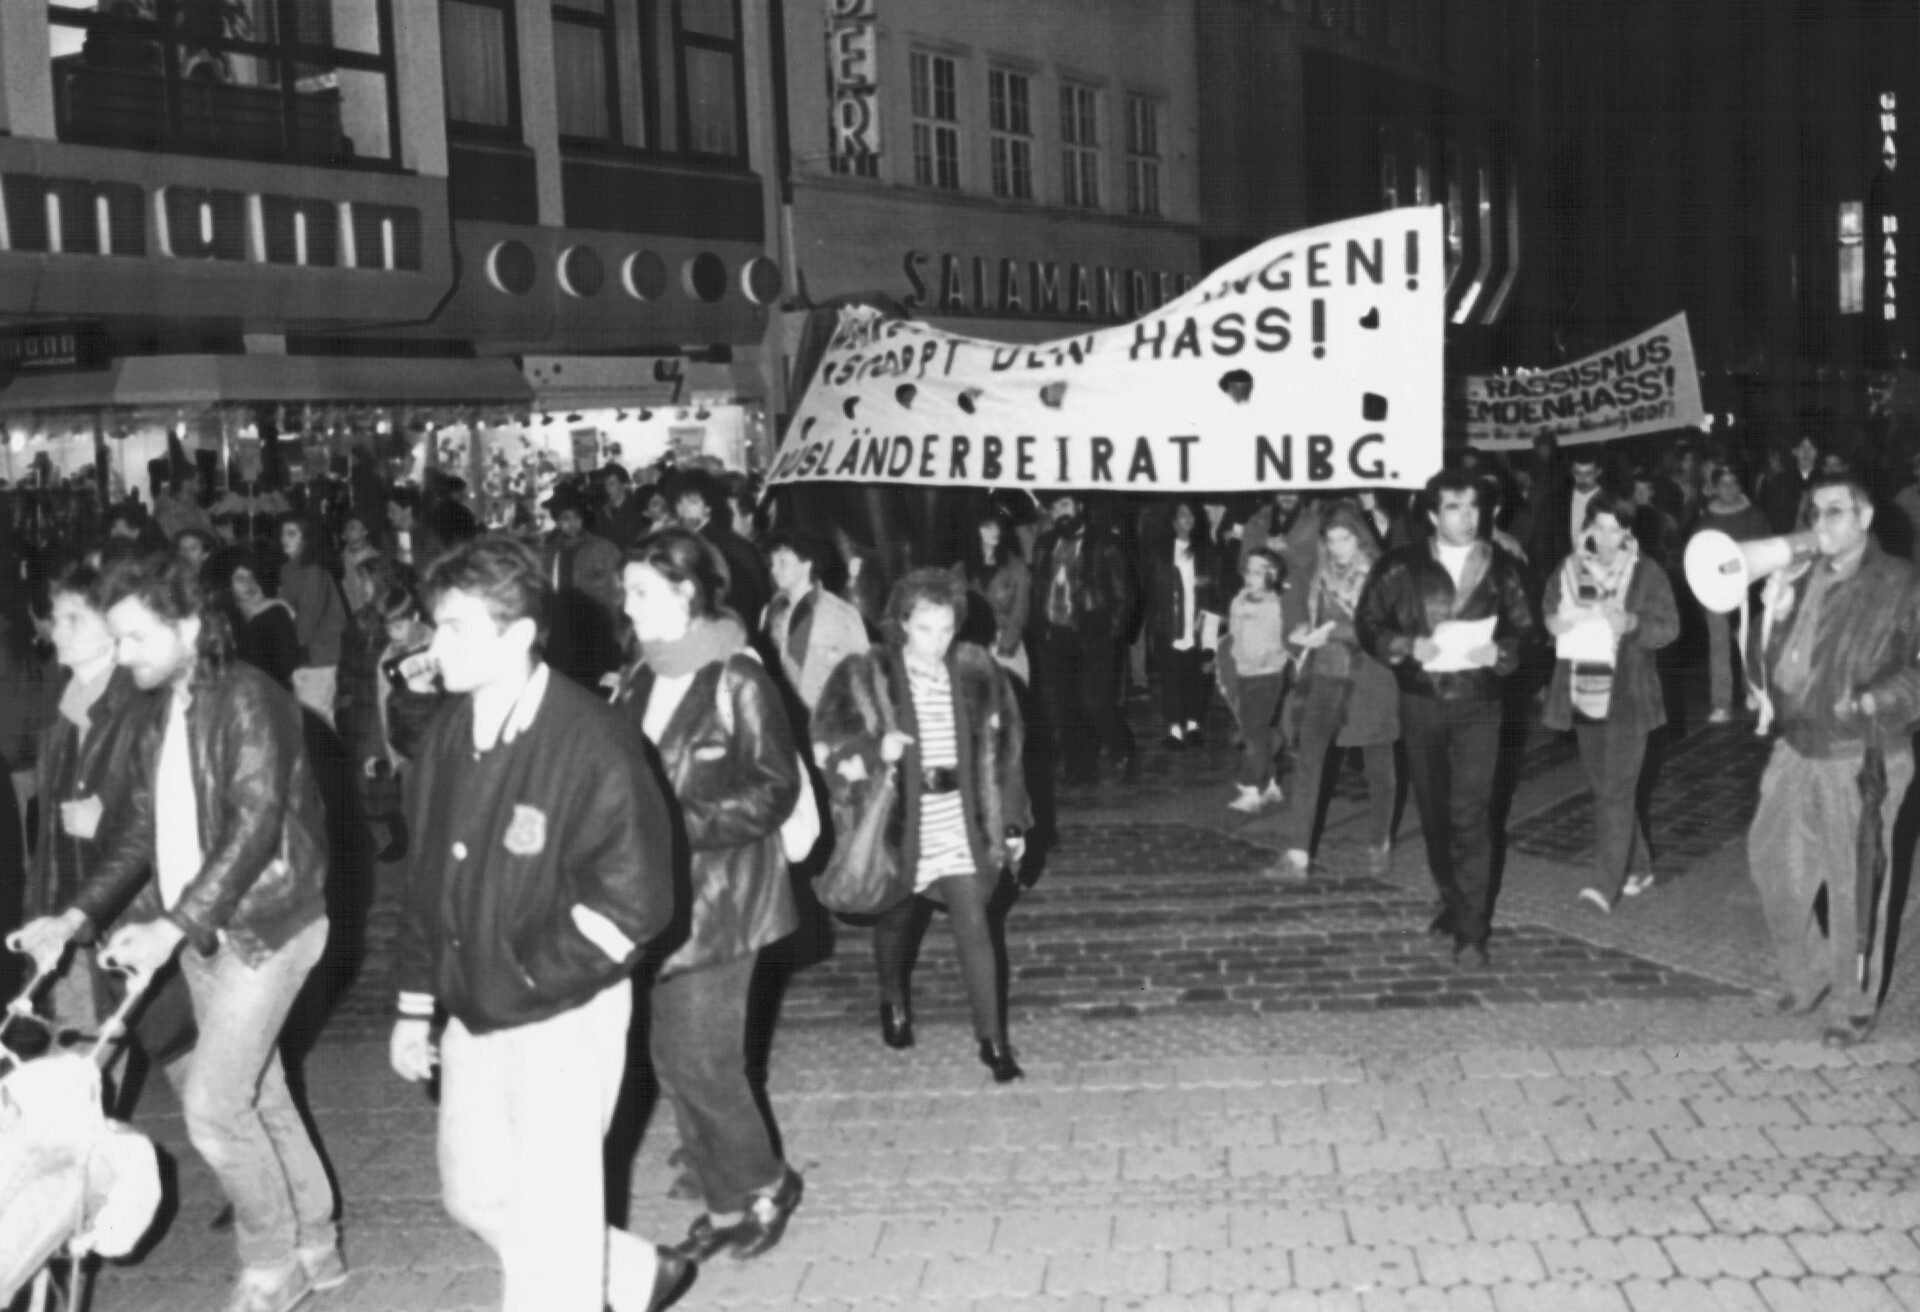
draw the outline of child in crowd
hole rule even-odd
[[[1216,658],[1222,690],[1239,723],[1244,746],[1237,775],[1238,795],[1228,805],[1237,811],[1250,812],[1283,799],[1274,771],[1273,725],[1282,696],[1288,653],[1285,643],[1279,589],[1286,572],[1279,554],[1266,546],[1245,551],[1241,566],[1244,589],[1231,602],[1227,635]]]

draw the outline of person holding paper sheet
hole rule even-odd
[[[1400,717],[1412,795],[1419,811],[1431,872],[1445,905],[1428,932],[1454,940],[1454,954],[1485,963],[1490,925],[1491,836],[1490,804],[1501,731],[1504,680],[1513,673],[1535,624],[1517,562],[1480,536],[1479,481],[1468,471],[1447,469],[1429,480],[1426,495],[1435,538],[1390,552],[1376,565],[1354,618],[1359,645],[1391,668],[1401,693]]]
[[[1591,882],[1578,897],[1605,913],[1623,897],[1640,895],[1655,883],[1645,827],[1636,804],[1648,733],[1666,722],[1665,705],[1655,653],[1679,636],[1680,622],[1671,586],[1661,567],[1641,554],[1629,528],[1636,508],[1630,499],[1603,492],[1588,502],[1586,527],[1573,552],[1547,580],[1542,605],[1546,630],[1556,638],[1557,658],[1542,718],[1549,729],[1574,730],[1594,798],[1596,834]]]
[[[1393,744],[1399,739],[1398,694],[1388,670],[1358,647],[1352,617],[1379,553],[1359,506],[1343,501],[1327,506],[1322,518],[1319,566],[1309,592],[1306,621],[1290,634],[1289,643],[1300,656],[1301,674],[1295,693],[1297,771],[1282,831],[1285,854],[1273,874],[1292,883],[1307,880],[1311,867],[1311,841],[1320,806],[1324,768],[1333,746],[1362,748],[1368,785],[1371,821],[1366,838],[1369,872],[1381,876],[1389,870],[1396,787]]]

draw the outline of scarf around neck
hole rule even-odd
[[[1636,539],[1628,532],[1611,565],[1603,564],[1595,553],[1583,542],[1567,557],[1562,580],[1562,607],[1572,606],[1580,583],[1583,579],[1597,589],[1600,604],[1617,602],[1624,605],[1624,596],[1640,554]]]
[[[746,648],[747,640],[744,626],[730,611],[713,616],[695,619],[681,638],[641,643],[642,662],[659,677],[675,678],[691,674],[711,663],[723,660]]]
[[[1323,555],[1317,566],[1309,602],[1310,622],[1317,626],[1332,618],[1351,619],[1375,560],[1363,548],[1344,569],[1334,563],[1330,555]]]

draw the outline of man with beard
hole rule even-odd
[[[1072,784],[1096,783],[1101,748],[1129,783],[1138,778],[1134,742],[1119,705],[1119,674],[1127,624],[1135,592],[1130,566],[1113,531],[1087,523],[1083,502],[1072,492],[1061,492],[1048,503],[1053,525],[1034,545],[1032,627],[1036,640],[1038,709],[1051,726],[1064,763],[1065,782]]]

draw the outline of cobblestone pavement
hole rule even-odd
[[[1423,936],[1432,897],[1408,816],[1390,878],[1369,878],[1360,862],[1352,775],[1339,787],[1314,885],[1293,891],[1267,881],[1273,818],[1226,812],[1225,749],[1152,756],[1144,784],[1090,789],[1068,799],[1059,854],[1009,916],[1011,1027],[1029,1079],[997,1088],[973,1058],[944,924],[932,927],[915,977],[920,1046],[894,1054],[874,1034],[862,931],[841,926],[832,956],[798,973],[773,1042],[767,1087],[790,1161],[807,1176],[807,1196],[782,1246],[753,1264],[713,1263],[682,1306],[739,1308],[1212,1309],[1920,1308],[1920,1004],[1903,961],[1876,1041],[1846,1053],[1820,1048],[1815,1023],[1770,1015],[1771,969],[1742,851],[1754,743],[1736,732],[1702,731],[1674,745],[1654,801],[1666,885],[1607,917],[1579,908],[1583,849],[1555,835],[1580,823],[1584,784],[1567,740],[1536,734],[1523,746],[1491,971],[1461,972]],[[313,1115],[342,1184],[354,1281],[314,1309],[490,1309],[499,1296],[492,1258],[437,1205],[430,1103],[386,1072],[378,905],[365,978],[304,1068]],[[229,1274],[231,1235],[207,1229],[219,1201],[164,1088],[153,1089],[140,1119],[179,1162],[179,1213],[144,1261],[103,1271],[93,1306],[103,1312],[215,1307]],[[660,1240],[683,1233],[693,1210],[666,1198],[671,1119],[655,1117],[635,1163],[632,1226]]]

